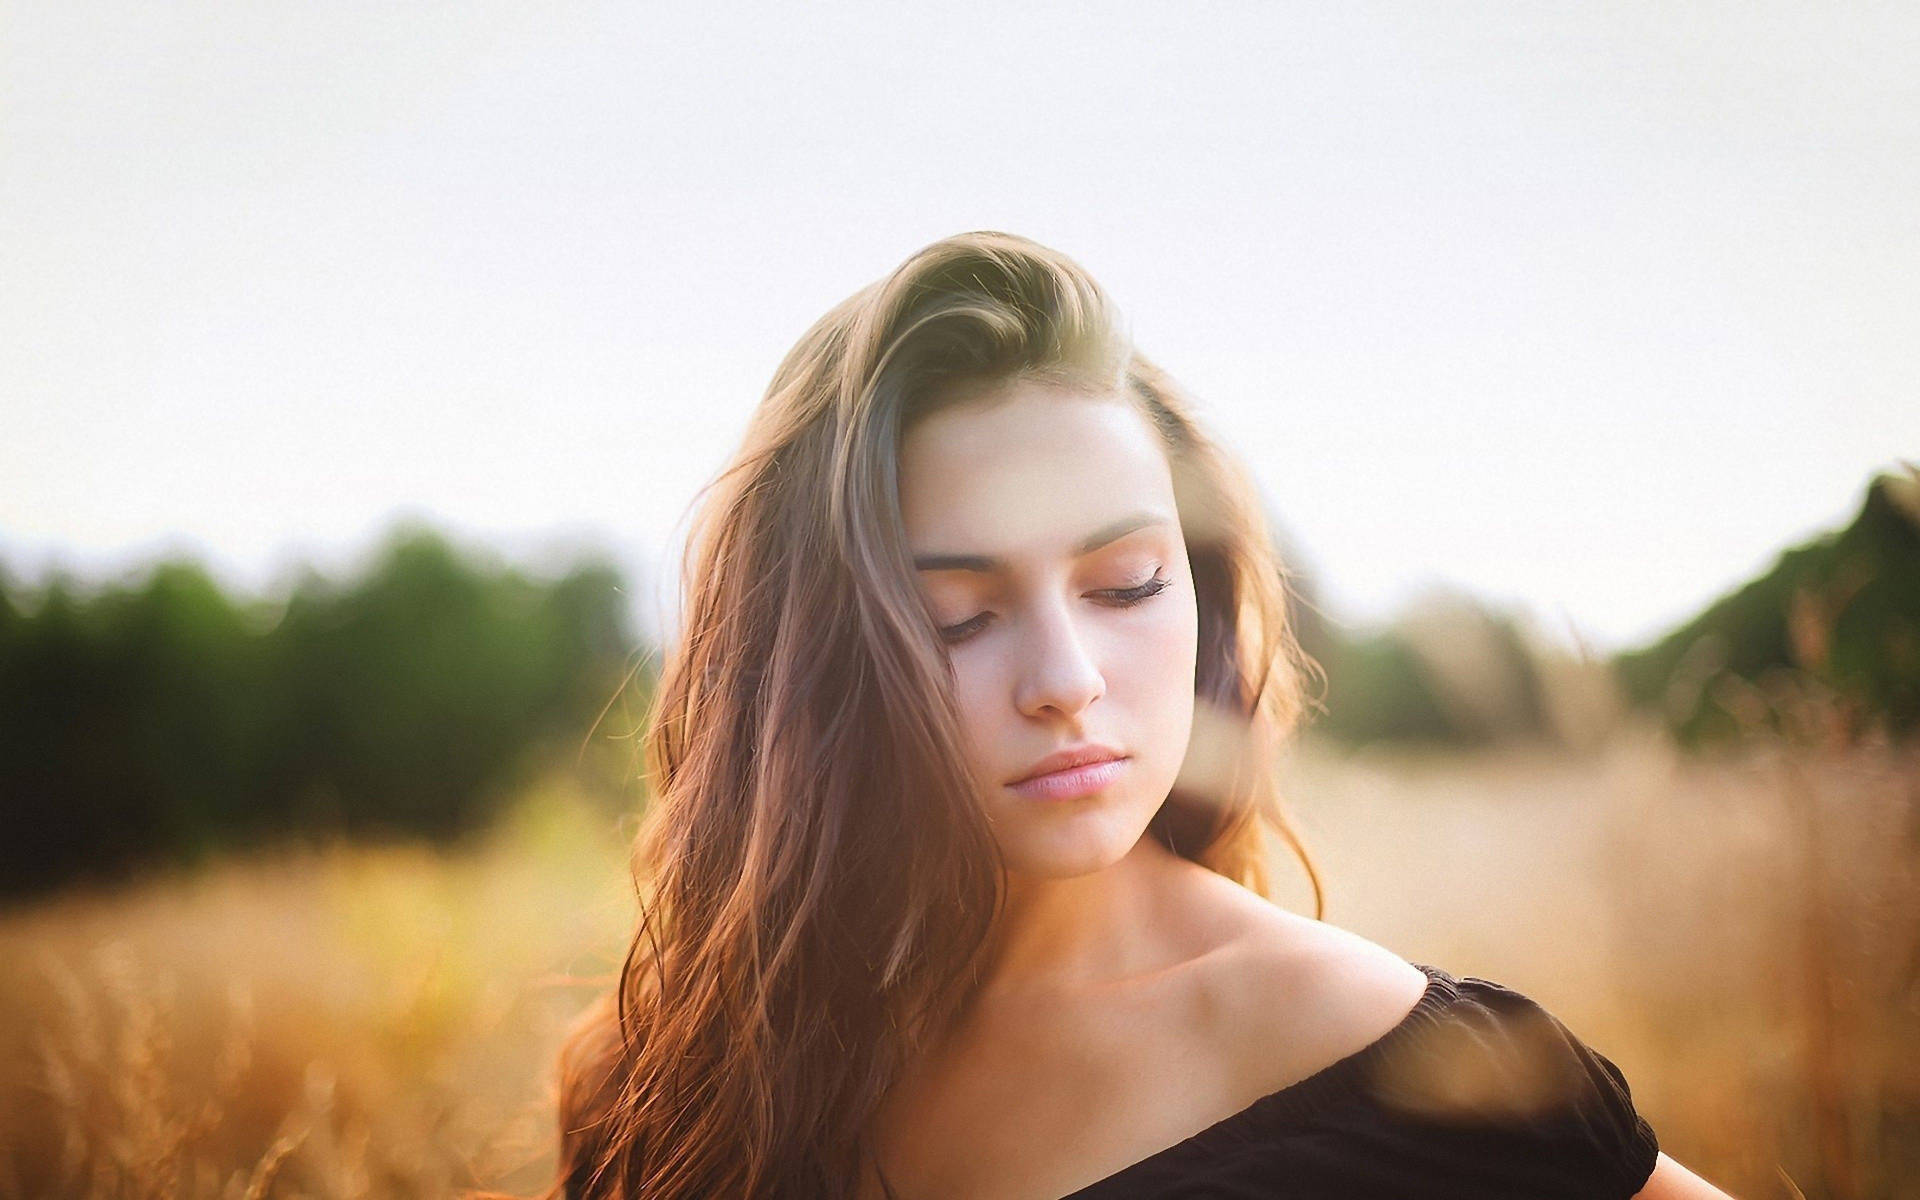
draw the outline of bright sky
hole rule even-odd
[[[572,544],[606,547],[657,605],[672,591],[650,565],[677,553],[684,507],[727,456],[780,356],[817,314],[936,237],[977,227],[1018,231],[1076,256],[1116,295],[1139,344],[1193,390],[1217,435],[1245,456],[1336,614],[1377,619],[1437,582],[1467,589],[1609,648],[1650,637],[1769,563],[1780,547],[1850,517],[1870,472],[1920,448],[1920,7],[1757,3],[1462,4],[798,5],[175,3],[7,0],[0,23],[0,562],[18,580],[57,564],[104,577],[177,551],[199,555],[235,587],[267,588],[290,561],[354,564],[398,514],[416,515],[524,560]]]

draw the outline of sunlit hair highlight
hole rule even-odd
[[[1268,895],[1271,831],[1300,859],[1321,914],[1320,878],[1279,804],[1274,754],[1301,714],[1308,662],[1289,630],[1286,581],[1249,478],[1203,434],[1174,382],[1133,349],[1108,295],[1070,258],[1019,236],[975,231],[933,243],[820,318],[783,359],[734,459],[702,493],[683,562],[681,635],[667,656],[644,735],[651,802],[634,851],[642,918],[613,992],[583,1017],[561,1058],[561,1169],[553,1192],[569,1197],[847,1196],[864,1170],[862,1133],[904,1063],[964,1005],[1006,878],[971,782],[945,648],[914,577],[898,504],[897,447],[913,423],[980,386],[1022,377],[1133,399],[1167,449],[1199,607],[1194,748],[1149,833],[1184,856]]]

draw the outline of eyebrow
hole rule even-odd
[[[1171,519],[1160,512],[1141,511],[1126,515],[1096,530],[1081,541],[1074,551],[1074,557],[1084,556],[1134,531],[1151,526],[1171,524]],[[969,554],[928,554],[915,556],[913,561],[916,571],[968,571],[988,573],[1002,570],[1007,566],[1003,560],[989,556]]]

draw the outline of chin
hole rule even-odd
[[[1030,815],[998,826],[995,834],[1007,870],[1024,876],[1042,879],[1065,879],[1097,872],[1113,865],[1126,857],[1146,830],[1151,813],[1134,820],[1132,814],[1095,809],[1073,814],[1057,814],[1050,820],[1035,821]]]

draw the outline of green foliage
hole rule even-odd
[[[1379,742],[1462,747],[1530,740],[1553,736],[1536,662],[1515,618],[1464,596],[1441,594],[1431,596],[1384,629],[1349,632],[1324,619],[1309,628],[1302,645],[1324,670],[1326,679],[1313,729],[1351,746]]]
[[[1744,720],[1725,700],[1730,694],[1762,693],[1790,681],[1812,682],[1836,697],[1854,733],[1877,724],[1898,735],[1920,728],[1920,472],[1905,476],[1883,475],[1872,480],[1857,518],[1843,530],[1823,535],[1785,551],[1768,572],[1719,600],[1693,620],[1651,646],[1618,656],[1615,666],[1631,699],[1662,712],[1682,743],[1700,745],[1736,737]]]
[[[1445,707],[1416,651],[1403,639],[1387,631],[1329,642],[1319,658],[1327,676],[1322,703],[1325,709],[1313,726],[1343,743],[1362,744],[1375,741],[1449,743],[1460,739],[1458,732],[1448,720]]]
[[[0,893],[24,893],[86,875],[109,875],[146,861],[194,856],[216,848],[302,831],[451,837],[483,822],[548,752],[581,745],[603,705],[620,689],[636,649],[616,570],[587,562],[555,582],[473,564],[429,530],[397,530],[364,578],[343,587],[309,575],[280,607],[236,604],[197,564],[160,564],[142,583],[83,594],[69,579],[55,578],[32,608],[0,579],[0,803],[11,835],[0,849]]]

